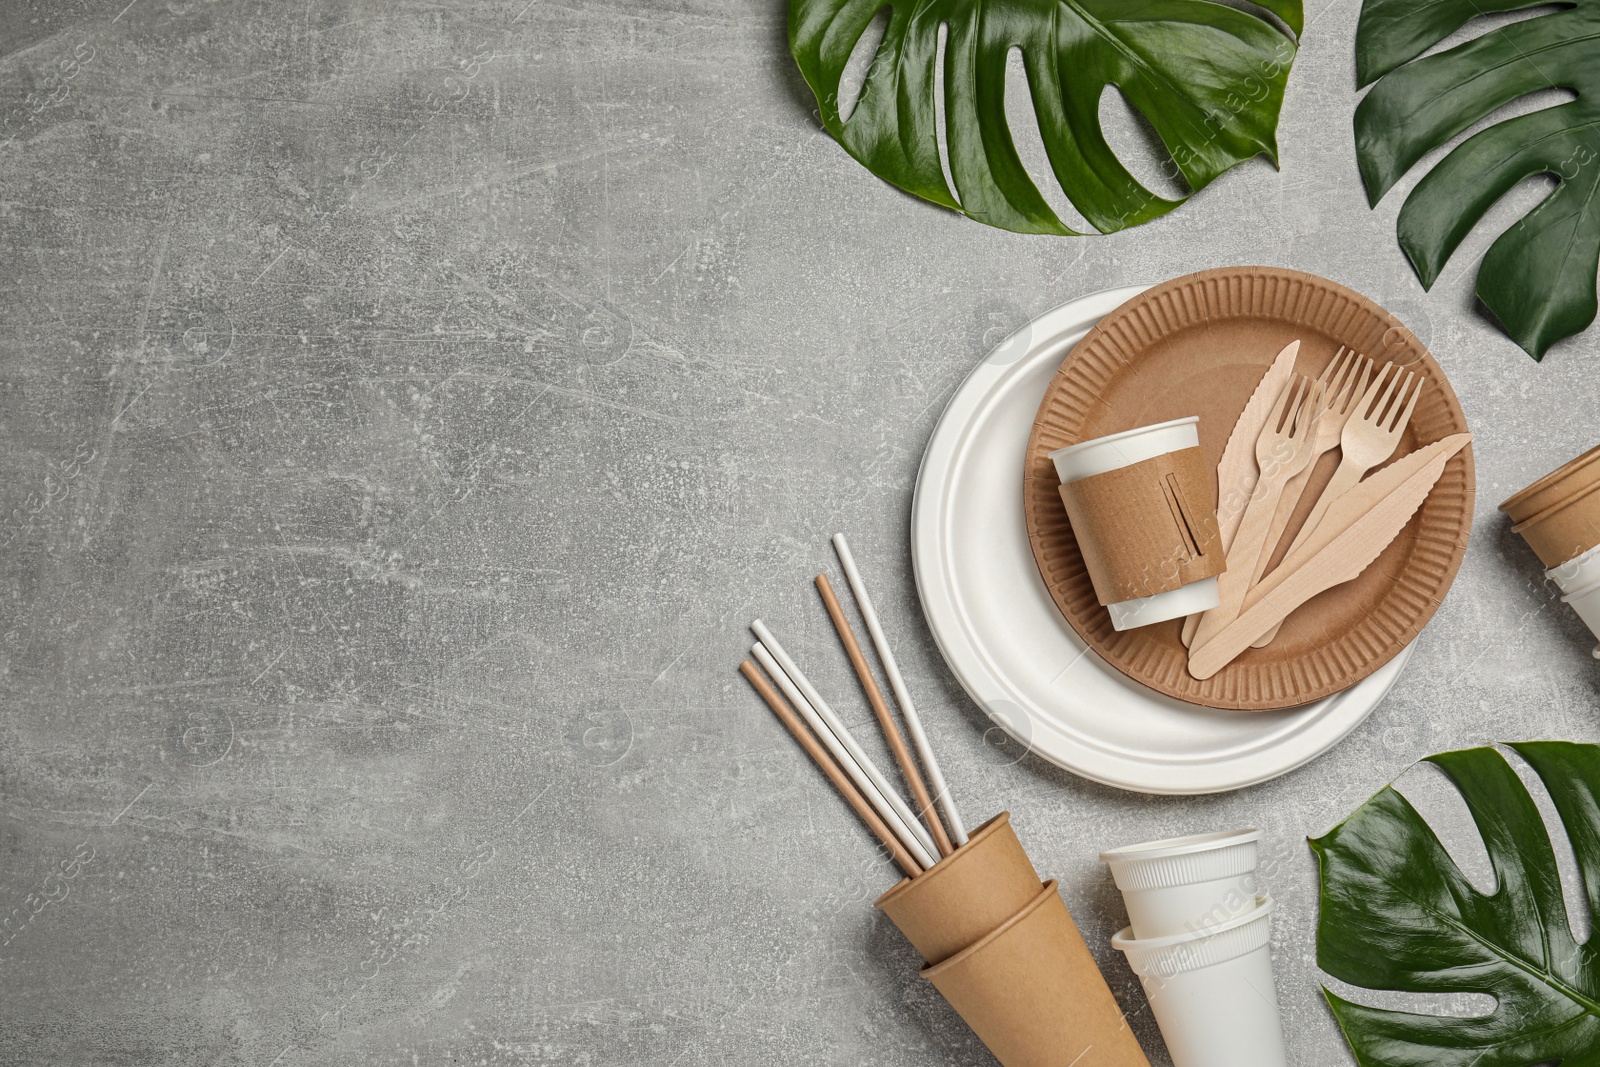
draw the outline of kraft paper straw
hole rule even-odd
[[[944,816],[956,846],[967,844],[968,834],[929,742],[902,675],[856,565],[844,534],[836,533],[832,540],[848,581],[865,621],[871,639],[883,665],[896,700],[900,707],[914,746],[926,772],[937,804]]]
[[[809,702],[762,643],[758,642],[752,648],[752,654],[769,675],[818,738],[899,840],[923,867],[931,867],[936,860],[921,844],[905,822],[888,803],[879,789],[866,775],[827,723],[823,721]]]
[[[815,582],[839,638],[854,669],[898,765],[911,790],[921,815],[932,834],[941,856],[949,856],[954,849],[936,810],[931,796],[878,687],[848,620],[826,575],[817,575]]]
[[[906,825],[911,827],[918,841],[929,856],[938,854],[937,846],[908,805],[854,738],[840,718],[820,695],[807,677],[762,621],[758,619],[751,624],[752,630],[813,707]]]
[[[924,871],[903,847],[802,723],[749,659],[740,663],[739,669],[766,702],[775,714],[822,770],[853,810],[869,827],[908,875],[915,879]]]

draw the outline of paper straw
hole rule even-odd
[[[949,826],[951,834],[957,846],[967,844],[968,834],[929,742],[905,682],[882,629],[879,619],[856,565],[844,534],[836,533],[832,540],[850,586],[863,616],[872,641],[883,665],[896,700],[900,707],[914,746],[926,772],[937,804]]]
[[[922,867],[931,867],[937,858],[922,845],[910,828],[910,824],[895,811],[826,722],[822,720],[813,707],[762,643],[758,642],[752,647],[752,654],[776,683],[784,695],[823,744],[837,763],[853,781],[867,801]]]
[[[850,806],[879,839],[906,873],[914,878],[923,873],[922,869],[839,769],[801,721],[760,673],[754,664],[748,659],[741,662],[739,669],[756,689],[775,714],[822,770]]]
[[[941,856],[949,856],[954,849],[936,810],[926,785],[885,702],[852,628],[826,575],[817,575],[815,582],[837,634],[854,669],[899,767],[911,790],[921,815],[932,834]]]
[[[938,855],[937,846],[898,792],[863,750],[839,717],[821,696],[798,666],[761,620],[752,622],[752,630],[813,707],[906,825],[910,827],[926,853],[931,856]]]

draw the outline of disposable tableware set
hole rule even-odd
[[[1358,576],[1408,524],[1455,454],[1471,441],[1470,433],[1453,434],[1391,462],[1424,388],[1420,377],[1389,362],[1379,369],[1365,356],[1343,347],[1315,379],[1294,372],[1301,341],[1285,346],[1266,371],[1233,428],[1218,465],[1216,509],[1202,470],[1195,415],[1069,446],[1050,453],[1061,481],[1060,494],[1098,596],[1119,632],[1188,615],[1181,632],[1193,678],[1209,679],[1246,650],[1270,645],[1289,614],[1320,593]],[[1297,528],[1293,521],[1312,480],[1315,460],[1337,448],[1341,461]]]
[[[1023,463],[1023,522],[1038,575],[1061,617],[1099,659],[1079,676],[1104,666],[1185,705],[1246,712],[1314,706],[1281,741],[1261,737],[1261,760],[1235,760],[1238,727],[1214,733],[1216,763],[1236,769],[1192,778],[1241,785],[1290,768],[1328,748],[1374,707],[1414,640],[1441,604],[1461,564],[1472,526],[1475,469],[1465,416],[1438,361],[1393,315],[1355,292],[1316,276],[1273,268],[1239,267],[1197,272],[1139,291],[1076,335],[1039,345],[1038,360],[1059,362],[1037,405]],[[1074,729],[1125,747],[1061,686],[1028,708],[1032,733],[1050,738],[1056,702],[1067,706]],[[1205,728],[1172,715],[1145,714],[1173,740],[1135,744],[1161,763],[1202,754],[1182,751],[1180,738]],[[1055,744],[1062,765],[1096,772],[1107,761]],[[933,610],[929,620],[942,645],[950,626]],[[1349,711],[1337,731],[1326,716],[1337,708]],[[1087,453],[1098,458],[1089,472],[1074,461]],[[1155,777],[1117,768],[1116,779]]]
[[[1183,618],[1180,634],[1192,678],[1209,680],[1248,649],[1269,647],[1291,613],[1330,588],[1358,577],[1408,525],[1470,433],[1453,433],[1394,459],[1424,389],[1423,377],[1391,362],[1381,366],[1345,345],[1313,377],[1296,372],[1302,341],[1286,344],[1263,372],[1233,426],[1210,484],[1194,415],[1071,444],[1048,453],[1060,482],[1058,491],[1095,595],[1118,633]],[[1178,1067],[1230,1067],[1283,1064],[1285,1053],[1267,943],[1274,901],[1255,886],[1256,833],[1243,832],[1155,842],[1104,853],[1128,907],[1131,925],[1112,940],[1138,975]],[[1317,460],[1338,449],[1339,463],[1312,496]]]
[[[912,509],[913,558],[923,610],[947,663],[978,704],[1033,752],[1093,779],[1148,792],[1210,792],[1264,781],[1324,752],[1374,708],[1456,576],[1473,523],[1473,436],[1439,363],[1389,312],[1327,279],[1271,268],[1223,268],[1062,305],[1007,342],[958,390],[929,443]],[[926,960],[922,972],[1006,1067],[1147,1067],[1148,1062],[1053,882],[1041,879],[1004,811],[967,832],[845,538],[833,542],[887,683],[882,689],[826,575],[816,586],[904,782],[904,792],[879,769],[764,622],[741,670],[906,875],[875,902]],[[1125,901],[1130,923],[1110,940],[1137,976],[1175,1067],[1283,1067],[1287,1057],[1268,944],[1276,902],[1257,881],[1258,832],[1239,830],[1148,842],[1101,853]],[[1600,637],[1600,448],[1502,504],[1572,605]],[[1188,712],[1197,707],[1245,712],[1305,709],[1265,723],[1263,738]],[[1020,497],[1002,489],[1030,410]]]

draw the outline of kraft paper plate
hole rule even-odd
[[[1065,514],[1049,453],[1063,446],[1170,419],[1199,415],[1200,444],[1212,475],[1234,423],[1262,374],[1282,347],[1298,337],[1302,342],[1296,371],[1316,375],[1346,344],[1382,363],[1391,360],[1423,375],[1427,382],[1397,455],[1468,428],[1459,402],[1435,359],[1399,320],[1365,297],[1322,277],[1282,269],[1243,267],[1200,271],[1151,288],[1112,311],[1067,355],[1045,393],[1026,450],[1023,494],[1026,524],[1036,563],[1053,600],[1072,627],[1102,659],[1129,677],[1172,698],[1218,709],[1261,711],[1300,706],[1342,691],[1372,674],[1404,649],[1432,617],[1458,571],[1470,533],[1475,485],[1471,446],[1454,457],[1422,508],[1384,553],[1357,579],[1321,594],[1292,614],[1271,646],[1250,650],[1205,682],[1188,675],[1179,619],[1118,633],[1096,597]],[[1338,450],[1323,455],[1289,529],[1296,529],[1338,464]]]

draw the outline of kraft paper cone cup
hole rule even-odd
[[[1514,523],[1513,530],[1522,536],[1547,568],[1555,568],[1600,545],[1600,447],[1597,447],[1542,478],[1498,506]]]
[[[1150,1067],[1058,893],[1054,879],[1022,910],[974,945],[923,972],[1003,1065],[1010,1067]]]
[[[879,898],[875,906],[885,912],[930,964],[937,964],[983,938],[1040,896],[1042,882],[1009,823],[1009,813],[1002,812],[971,833],[968,842],[915,879],[904,879]]]

